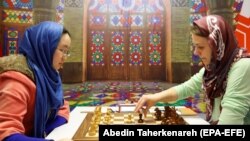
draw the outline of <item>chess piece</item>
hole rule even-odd
[[[139,113],[139,116],[138,123],[143,123],[144,121],[142,118],[142,113]]]
[[[111,108],[107,108],[107,112],[105,113],[109,114],[113,113],[112,109]]]
[[[169,106],[165,106],[164,109],[164,118],[168,118],[170,115],[171,110]]]
[[[125,104],[130,104],[129,100],[127,98],[125,101]]]
[[[165,118],[163,118],[162,122],[161,120],[161,125],[167,125],[167,119]]]
[[[105,116],[111,117],[112,112],[111,109],[107,109],[106,115]]]
[[[89,130],[89,135],[92,136],[96,135],[97,131],[97,126],[96,125],[92,125]]]
[[[130,114],[128,114],[128,120],[132,120],[132,115]]]
[[[177,113],[175,107],[172,107],[172,108],[168,106],[165,106],[164,109],[165,109],[164,112],[164,116],[161,123],[163,125],[184,125],[186,124],[184,119],[178,114]]]
[[[99,113],[100,111],[101,113],[101,106],[96,106],[95,111]]]
[[[93,116],[92,118],[92,122],[97,123],[99,123],[101,121],[101,117],[99,116]]]
[[[162,113],[160,109],[159,111],[159,108],[155,108],[155,115],[154,113],[156,120],[162,120],[162,115],[161,117]]]
[[[110,117],[108,116],[104,116],[103,123],[105,124],[109,124],[110,122]]]
[[[126,123],[132,123],[133,122],[132,118],[133,119],[132,115],[130,114],[129,113],[126,121]]]

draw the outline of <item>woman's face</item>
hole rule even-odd
[[[209,47],[208,39],[204,37],[193,34],[192,33],[192,38],[194,49],[194,54],[199,56],[202,61],[206,67],[207,66],[210,64],[212,56],[212,50],[210,46]]]
[[[53,57],[53,65],[54,69],[58,71],[61,68],[63,68],[63,64],[66,59],[69,55],[69,51],[71,42],[71,39],[69,35],[67,34],[63,34],[58,45]]]

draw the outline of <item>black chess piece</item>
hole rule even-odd
[[[142,113],[139,113],[139,116],[138,123],[143,123],[144,121],[142,118]]]
[[[161,109],[160,111],[159,108],[155,108],[155,115],[154,113],[156,120],[161,120],[162,118],[161,114],[162,115]]]

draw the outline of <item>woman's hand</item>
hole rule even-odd
[[[139,100],[136,105],[134,112],[141,112],[139,113],[143,112],[143,113],[146,118],[146,115],[148,111],[150,108],[151,107],[155,105],[157,101],[157,95],[153,94],[149,94],[147,95],[143,95]]]

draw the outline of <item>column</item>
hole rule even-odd
[[[226,21],[232,26],[233,26],[233,11],[232,6],[234,2],[234,0],[206,0],[206,4],[208,7],[209,8],[207,12],[208,15],[214,14],[219,15],[225,18]]]

